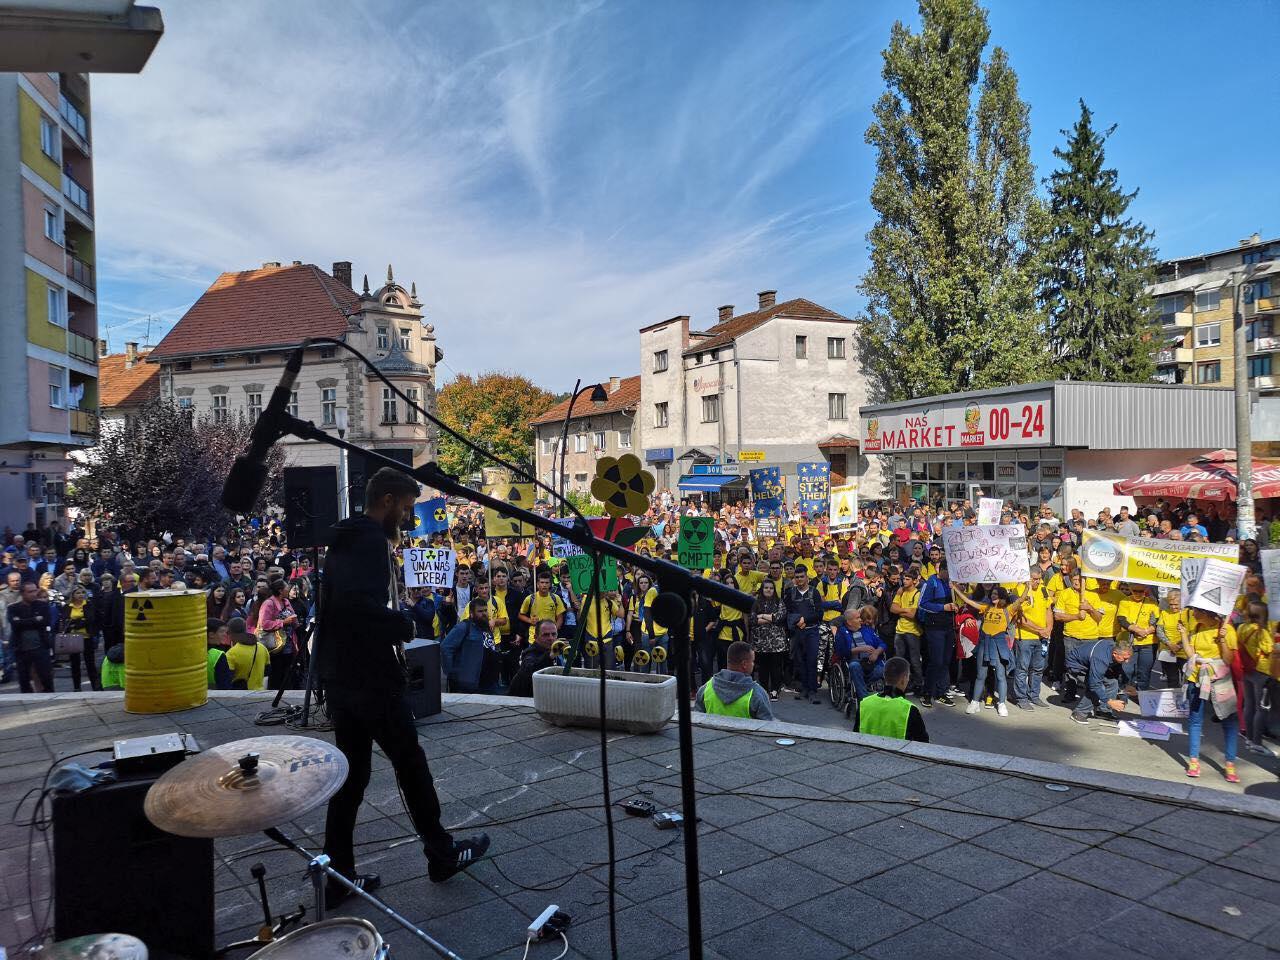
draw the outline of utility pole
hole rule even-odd
[[[1244,313],[1245,298],[1251,295],[1252,285],[1246,282],[1251,270],[1247,268],[1234,272],[1233,299],[1233,336],[1237,486],[1237,540],[1255,537],[1255,518],[1252,485],[1252,464],[1251,409],[1248,370],[1248,344]]]

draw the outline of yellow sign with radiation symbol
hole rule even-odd
[[[857,486],[856,482],[832,487],[830,500],[829,529],[836,529],[855,526],[856,522],[858,509]]]
[[[512,483],[506,480],[485,481],[483,493],[510,504],[514,507],[526,510],[532,509],[534,502],[533,483]],[[534,528],[486,506],[484,511],[484,534],[486,538],[518,537],[533,536]]]

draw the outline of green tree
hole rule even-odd
[[[1035,301],[1035,239],[1043,214],[1034,194],[1034,174],[1028,149],[1029,107],[1019,98],[1017,79],[1002,48],[994,47],[984,65],[982,58],[990,35],[985,11],[972,0],[920,0],[921,26],[919,34],[896,22],[883,55],[886,91],[878,101],[866,139],[877,151],[877,173],[870,200],[879,218],[868,235],[871,263],[859,286],[868,301],[862,332],[862,353],[877,400],[901,399],[1031,381],[1048,371],[1048,354]]]
[[[554,395],[533,384],[527,377],[488,371],[475,377],[462,373],[440,390],[437,399],[439,417],[448,426],[508,460],[523,464],[531,464],[534,434],[529,422],[554,405]],[[440,438],[439,464],[447,472],[466,477],[493,463],[442,431]]]
[[[1122,191],[1116,169],[1106,166],[1104,144],[1116,127],[1100,132],[1093,127],[1091,110],[1080,100],[1080,116],[1071,131],[1062,131],[1067,138],[1066,148],[1054,148],[1054,154],[1063,164],[1046,179],[1049,193],[1048,232],[1043,245],[1043,269],[1038,292],[1048,326],[1049,342],[1058,372],[1073,379],[1119,382],[1149,381],[1155,372],[1152,358],[1154,305],[1146,289],[1155,277],[1155,254],[1150,242],[1154,235],[1141,223],[1126,215],[1136,192]]]

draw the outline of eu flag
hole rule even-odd
[[[414,527],[412,533],[417,536],[429,535],[438,532],[447,532],[449,527],[447,509],[445,498],[441,497],[414,504]]]

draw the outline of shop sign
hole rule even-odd
[[[765,451],[761,450],[740,450],[738,454],[738,460],[742,462],[763,462],[765,459]]]
[[[868,453],[909,452],[952,449],[975,449],[1017,446],[1041,446],[1051,444],[1051,393],[1044,391],[1018,398],[1015,394],[999,402],[967,401],[949,401],[916,409],[867,417],[862,420],[861,450]]]
[[[1041,479],[1047,481],[1056,481],[1062,479],[1062,464],[1056,463],[1041,462],[1040,469]]]
[[[650,448],[645,450],[645,460],[650,463],[659,462],[669,462],[674,459],[673,452],[673,448]]]

